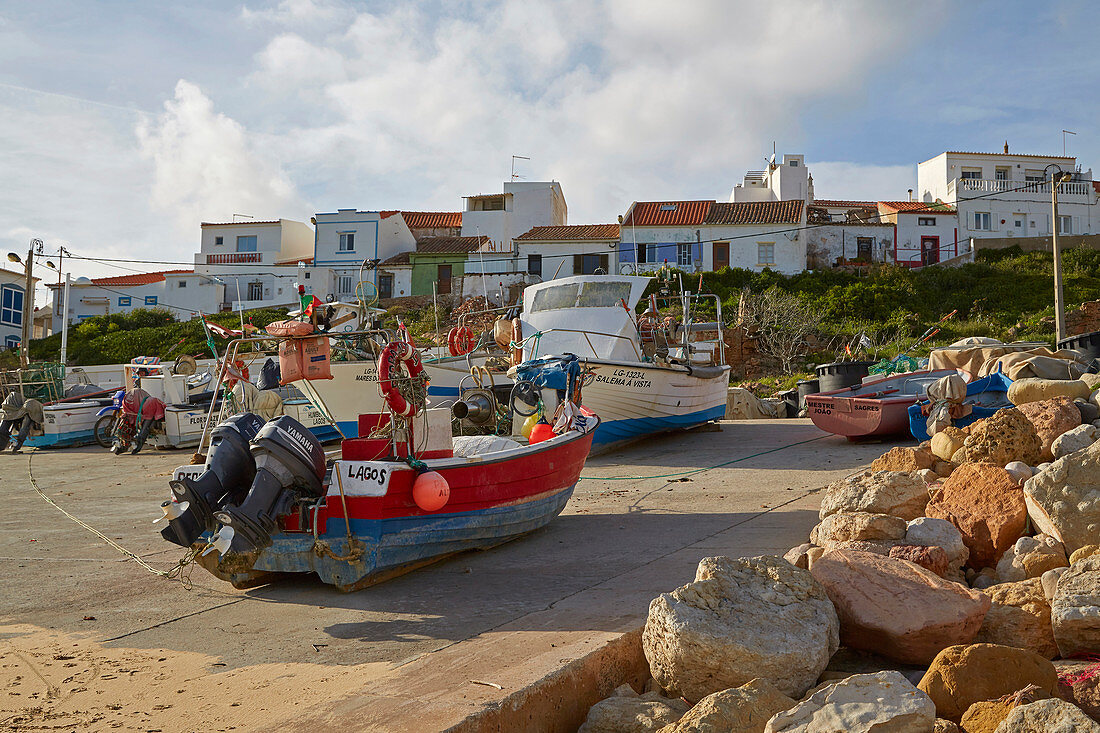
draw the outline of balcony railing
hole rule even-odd
[[[236,253],[226,253],[210,254],[206,255],[206,264],[212,265],[217,264],[237,264],[262,263],[263,252],[238,252]]]
[[[1051,181],[1040,181],[1032,182],[1016,180],[961,178],[949,182],[948,197],[968,198],[967,194],[989,194],[1010,192],[1025,194],[1042,194],[1049,198],[1051,191]],[[1092,186],[1092,181],[1075,181],[1059,183],[1059,194],[1068,196],[1077,195],[1088,195]]]

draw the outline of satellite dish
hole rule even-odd
[[[174,362],[172,372],[177,375],[189,376],[197,373],[197,363],[194,357],[187,355],[180,355]]]

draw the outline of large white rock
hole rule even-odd
[[[935,705],[930,697],[911,683],[899,672],[891,670],[876,673],[855,675],[820,689],[792,709],[778,713],[767,722],[765,733],[928,733],[934,728],[936,716]]]
[[[1067,658],[1080,654],[1100,654],[1100,556],[1092,556],[1076,562],[1061,574],[1057,579],[1054,596],[1051,602],[1051,620],[1055,641],[1062,657]]]
[[[1023,490],[1029,517],[1040,531],[1062,541],[1068,554],[1088,544],[1096,544],[1100,533],[1100,441],[1082,450],[1061,458],[1025,482]]]
[[[969,551],[964,542],[960,531],[951,522],[942,519],[926,517],[920,517],[909,522],[907,528],[904,539],[905,544],[928,546],[938,546],[945,550],[949,559],[949,577],[955,578],[959,576],[962,568],[969,558]]]
[[[843,479],[826,486],[819,515],[821,519],[836,513],[861,512],[892,515],[908,521],[922,515],[929,498],[927,482],[916,472],[878,471],[867,471]]]
[[[665,698],[654,692],[639,695],[628,685],[622,685],[609,697],[593,705],[577,733],[652,733],[678,721],[690,707],[681,700]]]
[[[776,713],[794,706],[796,701],[784,695],[765,680],[756,679],[742,686],[711,694],[701,700],[694,706],[676,723],[661,729],[658,733],[761,733],[768,720]]]
[[[1088,447],[1100,439],[1100,429],[1090,424],[1084,424],[1070,430],[1055,439],[1052,445],[1052,455],[1057,459]]]
[[[698,567],[695,581],[651,601],[642,641],[652,676],[661,687],[692,702],[719,691],[745,684],[755,678],[766,679],[787,696],[798,698],[813,685],[839,645],[839,623],[835,609],[821,585],[806,570],[800,569],[775,556],[734,559],[723,557],[703,558]]]
[[[1003,554],[996,567],[998,582],[1016,582],[1031,578],[1038,578],[1051,569],[1068,566],[1068,562],[1064,546],[1057,539],[1040,533],[1034,537],[1023,536]]]
[[[875,514],[863,512],[843,512],[829,515],[823,519],[810,532],[810,542],[818,546],[829,548],[841,542],[864,541],[896,541],[904,538],[907,527],[906,520],[886,514]]]
[[[1100,724],[1090,718],[1075,705],[1056,698],[1051,698],[1034,702],[1014,708],[1004,720],[997,727],[995,733],[1100,733]]]

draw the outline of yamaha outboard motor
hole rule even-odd
[[[251,450],[256,466],[256,474],[247,496],[240,504],[230,504],[215,512],[215,519],[223,526],[210,541],[222,556],[228,551],[246,553],[266,548],[272,544],[271,533],[277,528],[277,518],[290,510],[294,502],[302,495],[318,497],[322,494],[322,483],[326,470],[325,454],[320,443],[307,428],[289,416],[282,416],[265,424],[252,443]]]
[[[164,516],[170,523],[160,532],[166,540],[188,548],[205,531],[213,531],[216,527],[214,512],[225,503],[242,498],[255,477],[255,462],[250,451],[250,444],[264,424],[261,418],[251,413],[243,413],[225,420],[213,429],[204,472],[195,479],[185,477],[169,482],[175,500],[163,503]]]

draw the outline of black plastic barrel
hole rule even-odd
[[[861,383],[863,377],[867,375],[870,367],[877,362],[865,361],[839,361],[816,366],[816,370],[818,378],[820,392],[829,392]]]
[[[805,400],[807,396],[820,392],[819,379],[807,379],[805,380],[799,380],[796,385],[798,397],[798,402],[800,410],[805,407]]]
[[[782,405],[785,409],[786,415],[780,415],[780,417],[789,417],[787,418],[797,417],[799,410],[799,403],[797,390],[792,389],[780,392],[776,395],[782,400]]]
[[[1069,337],[1058,341],[1057,345],[1059,349],[1069,349],[1079,351],[1086,355],[1090,359],[1100,358],[1100,331],[1094,331]]]

